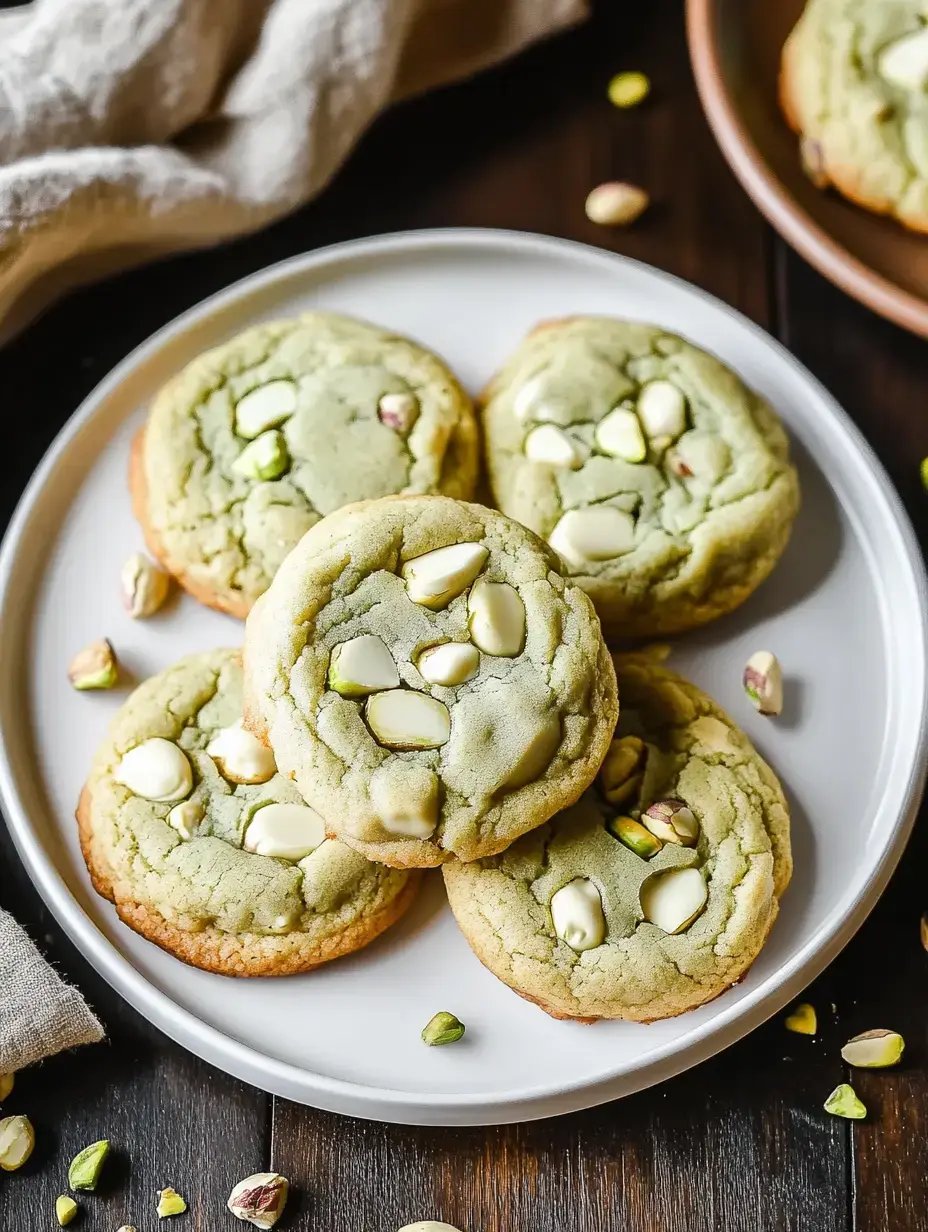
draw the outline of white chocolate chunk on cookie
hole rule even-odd
[[[468,643],[451,642],[426,648],[418,657],[417,666],[420,673],[428,683],[449,687],[457,686],[473,678],[479,668],[479,651],[475,646]]]
[[[603,943],[606,932],[606,923],[599,891],[593,882],[585,878],[576,878],[556,892],[549,903],[556,935],[576,952],[582,952],[596,947]]]
[[[366,703],[365,716],[369,727],[377,742],[388,748],[402,750],[421,750],[441,747],[449,739],[451,728],[450,714],[444,703],[425,694],[403,689],[397,689],[372,695]]]
[[[123,756],[114,774],[115,781],[126,787],[134,794],[148,800],[168,802],[183,799],[192,789],[192,768],[186,755],[174,742],[158,737],[154,737],[142,742]]]
[[[542,424],[532,429],[526,437],[524,451],[527,458],[532,461],[558,467],[577,469],[584,464],[584,454],[579,444],[560,428],[551,424]]]
[[[655,380],[646,384],[640,392],[637,403],[637,412],[648,438],[668,437],[674,439],[682,434],[686,427],[686,399],[680,390],[670,381],[662,380]]]
[[[507,657],[515,657],[521,653],[525,643],[526,629],[526,614],[524,604],[516,589],[508,583],[496,583],[481,581],[474,585],[468,600],[468,623],[471,636],[475,645],[486,654]]]
[[[604,453],[631,463],[639,463],[644,461],[647,455],[647,444],[637,415],[633,410],[618,406],[597,424],[594,437],[597,447]]]
[[[269,429],[278,426],[293,414],[296,409],[297,401],[295,383],[289,380],[275,380],[254,389],[239,400],[235,408],[235,428],[238,435],[250,439],[256,438]]]
[[[704,909],[708,898],[708,889],[702,872],[697,868],[675,868],[654,875],[645,882],[641,889],[640,900],[642,912],[646,920],[669,934],[677,934],[689,927]]]
[[[243,844],[246,851],[297,862],[309,855],[320,846],[326,837],[324,819],[308,805],[271,803],[256,810],[246,830]]]
[[[458,543],[432,551],[404,562],[402,574],[407,586],[407,593],[412,601],[433,610],[439,610],[445,607],[474,581],[484,566],[488,557],[488,550],[484,545],[473,543]]]
[[[372,634],[365,634],[334,646],[331,654],[327,679],[329,688],[346,697],[362,697],[378,691],[395,688],[399,685],[400,679],[393,657],[381,638]]]
[[[587,563],[612,559],[632,550],[634,546],[635,522],[628,512],[604,505],[570,510],[561,517],[549,539],[550,545],[570,566],[581,568]]]
[[[266,782],[277,772],[273,752],[251,733],[246,731],[240,721],[220,731],[208,744],[206,752],[216,763],[224,777],[231,782],[242,784],[254,784]]]

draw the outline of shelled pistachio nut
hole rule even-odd
[[[35,1137],[33,1127],[28,1117],[20,1115],[0,1119],[0,1168],[4,1171],[15,1171],[24,1165],[31,1155],[35,1144]]]
[[[0,1103],[7,1099],[12,1092],[15,1082],[15,1073],[0,1074]]]
[[[134,553],[124,563],[120,576],[123,605],[129,616],[134,619],[142,619],[151,616],[162,606],[169,592],[171,581],[170,575],[158,565],[142,553]]]
[[[849,1084],[839,1084],[824,1103],[824,1109],[833,1115],[848,1119],[864,1119],[867,1114],[867,1109]]]
[[[284,474],[290,468],[290,457],[283,434],[275,429],[263,433],[248,444],[231,464],[232,470],[243,477],[259,481],[272,481]]]
[[[233,1187],[227,1202],[228,1209],[236,1218],[262,1229],[270,1229],[277,1223],[285,1207],[289,1191],[288,1179],[275,1172],[253,1174],[241,1181]]]
[[[106,639],[99,639],[86,647],[73,657],[68,668],[68,677],[73,687],[78,691],[111,689],[118,681],[118,664],[113,645]]]
[[[59,1226],[64,1227],[71,1223],[78,1213],[79,1207],[75,1200],[67,1195],[61,1195],[56,1199],[55,1208],[55,1215]]]
[[[643,740],[635,735],[614,738],[611,743],[598,775],[598,782],[605,798],[609,803],[620,804],[629,799],[641,785],[643,770],[647,755],[647,749]]]
[[[817,1033],[817,1015],[813,1006],[808,1003],[799,1003],[786,1018],[784,1022],[786,1029],[794,1033],[813,1036]]]
[[[642,823],[647,829],[664,843],[672,843],[689,847],[695,846],[699,836],[699,824],[691,809],[682,801],[675,799],[666,799],[651,804],[641,816]]]
[[[743,675],[743,688],[752,704],[759,713],[766,716],[776,716],[781,713],[783,704],[783,679],[781,666],[775,655],[768,651],[760,651],[752,655],[747,662]]]
[[[649,205],[649,195],[641,188],[626,182],[608,182],[597,186],[588,194],[585,204],[585,211],[589,220],[599,225],[610,226],[619,226],[628,225],[637,220]]]
[[[847,1042],[841,1050],[842,1058],[850,1065],[860,1068],[886,1068],[897,1064],[901,1059],[905,1045],[903,1037],[896,1032],[884,1029],[876,1029],[859,1034]]]
[[[159,1219],[182,1214],[187,1210],[187,1204],[183,1197],[170,1186],[158,1191],[158,1200],[156,1208]]]
[[[99,1140],[82,1149],[71,1161],[68,1171],[68,1183],[71,1188],[77,1190],[93,1191],[96,1187],[105,1161],[110,1151],[110,1144],[108,1140]]]
[[[421,1031],[421,1039],[430,1046],[441,1046],[459,1041],[465,1033],[465,1026],[457,1017],[449,1012],[438,1012]]]
[[[630,817],[621,814],[610,819],[607,823],[607,828],[609,832],[639,857],[646,860],[650,859],[660,851],[663,845],[658,838],[637,821]]]

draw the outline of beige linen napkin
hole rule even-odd
[[[45,961],[23,931],[8,914],[0,910],[0,1074],[12,1073],[62,1050],[103,1039],[102,1028],[76,990],[65,984]]]
[[[588,0],[38,0],[29,7],[0,13],[0,334],[7,334],[64,286],[160,253],[208,244],[260,227],[305,202],[326,184],[375,115],[392,101],[471,74],[584,17]]]
[[[472,73],[585,16],[587,0],[39,0],[24,8],[0,12],[0,336],[10,333],[64,286],[160,253],[212,243],[259,227],[299,206],[325,185],[376,113],[392,101]],[[11,917],[0,911],[0,1073],[16,1070],[58,1050],[101,1038],[101,1028],[76,991],[62,983]]]

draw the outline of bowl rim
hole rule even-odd
[[[719,0],[686,0],[686,23],[691,62],[697,90],[706,118],[726,161],[741,184],[766,219],[801,256],[839,288],[874,311],[910,331],[928,338],[928,301],[900,288],[841,245],[802,208],[764,159],[745,126],[725,86],[719,50]]]

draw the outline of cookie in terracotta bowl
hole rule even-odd
[[[477,431],[471,403],[447,365],[419,344],[366,322],[332,313],[312,312],[298,318],[258,325],[194,360],[159,392],[132,449],[130,479],[134,508],[151,550],[187,591],[203,603],[243,619],[269,584],[284,557],[313,523],[347,503],[397,493],[444,493],[464,499],[472,495],[478,472]]]
[[[240,654],[232,649],[192,655],[141,684],[125,702],[97,753],[77,810],[82,851],[96,890],[114,903],[124,923],[177,957],[197,967],[226,975],[283,975],[301,972],[364,947],[402,915],[416,895],[417,875],[375,864],[343,844],[326,837],[324,822],[277,769],[272,754],[242,728],[242,674]]]

